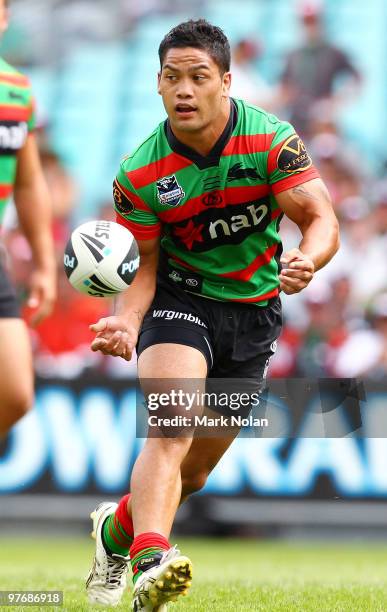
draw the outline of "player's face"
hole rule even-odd
[[[7,8],[5,0],[0,0],[0,35],[4,33],[8,26],[8,8]]]
[[[158,78],[158,91],[161,96],[172,127],[175,131],[197,132],[202,130],[216,121],[221,112],[222,104],[229,96],[229,91],[231,80],[230,73],[221,74],[218,66],[206,51],[189,47],[184,48],[172,48],[166,53],[161,71]]]

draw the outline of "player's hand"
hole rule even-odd
[[[137,342],[138,336],[138,331],[128,319],[122,316],[109,316],[111,317],[101,318],[97,323],[90,325],[90,330],[96,333],[96,337],[91,344],[91,351],[100,351],[106,355],[118,356],[128,361],[131,360],[132,354]]]
[[[35,327],[52,312],[57,293],[56,282],[56,273],[54,268],[50,270],[36,268],[31,275],[29,298],[28,296],[27,304],[28,308],[32,309],[34,312],[30,319],[30,324]]]
[[[313,277],[315,267],[311,258],[307,255],[301,252],[298,248],[294,248],[282,255],[281,259],[282,269],[279,276],[280,284],[280,289],[287,294],[292,294],[300,292],[309,284]]]

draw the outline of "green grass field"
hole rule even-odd
[[[312,543],[291,543],[243,540],[178,539],[181,550],[192,558],[194,569],[194,582],[189,596],[170,606],[172,612],[271,611],[295,612],[314,611],[387,612],[387,545]],[[93,553],[93,542],[86,539],[5,540],[0,540],[0,587],[4,590],[20,589],[27,590],[64,590],[64,610],[81,612],[97,609],[87,605],[83,584]],[[54,607],[3,607],[2,610],[52,610]],[[120,606],[115,608],[118,612],[130,610],[130,596],[128,592]]]

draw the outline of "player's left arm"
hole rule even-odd
[[[30,283],[30,293],[27,305],[35,310],[31,323],[36,325],[51,312],[56,295],[56,268],[54,248],[51,226],[51,218],[52,208],[49,194],[40,161],[37,144],[33,133],[29,133],[25,143],[18,153],[17,169],[14,187],[14,199],[21,227],[31,247],[34,264],[34,270]]]
[[[299,246],[283,254],[281,258],[282,269],[279,276],[281,289],[288,294],[297,293],[306,287],[312,279],[315,272],[327,264],[337,251],[339,247],[339,228],[338,223],[327,188],[320,178],[316,178],[290,188],[277,194],[276,199],[281,209],[299,228],[302,234],[302,239]]]

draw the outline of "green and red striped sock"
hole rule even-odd
[[[127,556],[130,548],[133,542],[134,534],[132,518],[129,515],[127,509],[127,504],[130,497],[130,493],[121,499],[114,514],[110,515],[105,521],[102,530],[102,539],[106,550],[110,553],[114,553]]]
[[[134,538],[132,546],[130,548],[130,555],[134,584],[141,574],[142,572],[138,565],[142,565],[146,569],[155,564],[162,553],[171,547],[169,542],[163,535],[153,532],[149,532],[138,535]]]

